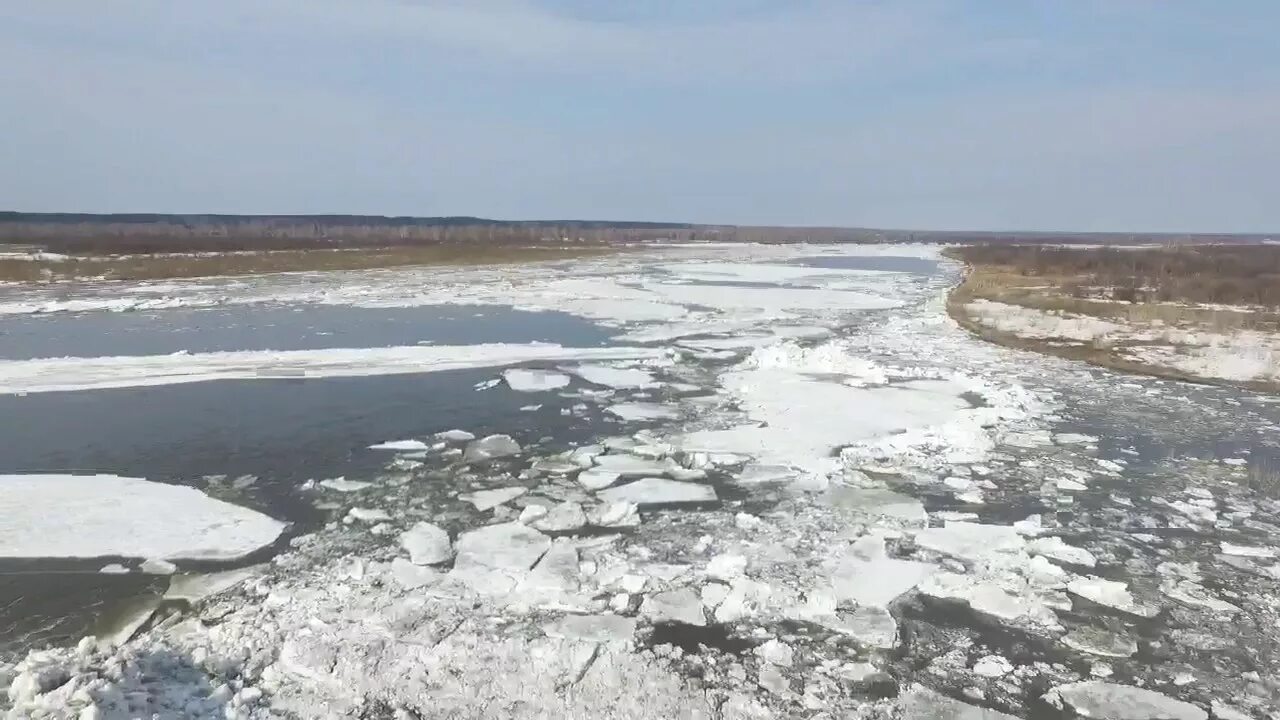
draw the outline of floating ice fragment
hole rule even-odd
[[[260,572],[263,566],[259,565],[249,567],[210,573],[187,573],[175,575],[170,579],[168,588],[164,594],[164,599],[170,601],[178,600],[193,604],[231,589]]]
[[[583,470],[577,477],[577,481],[585,488],[591,490],[600,490],[609,487],[618,481],[622,477],[620,473],[607,471],[599,469]]]
[[[1217,720],[1255,720],[1254,717],[1230,705],[1226,704],[1219,700],[1215,699],[1211,701],[1210,707],[1213,717]]]
[[[611,528],[616,527],[634,527],[639,525],[641,521],[636,503],[624,502],[612,502],[593,508],[588,515],[591,524],[601,527]]]
[[[488,526],[461,534],[456,543],[455,572],[478,568],[514,571],[529,570],[551,547],[551,539],[541,533],[518,523],[513,522]]]
[[[402,452],[423,451],[429,448],[428,444],[419,440],[399,440],[397,441],[389,441],[369,446],[369,449],[376,450],[384,450]]]
[[[352,507],[349,511],[346,517],[347,521],[356,521],[376,523],[389,520],[392,518],[385,510],[373,508]]]
[[[587,518],[580,504],[572,501],[565,501],[549,509],[546,514],[532,522],[531,526],[544,532],[564,532],[581,529],[587,522]]]
[[[155,558],[145,560],[140,564],[139,569],[144,573],[156,575],[171,575],[176,572],[177,568],[174,564],[166,560]]]
[[[1272,558],[1277,556],[1277,549],[1269,547],[1261,547],[1238,545],[1224,541],[1220,543],[1222,553],[1228,555],[1257,558]]]
[[[411,452],[419,450],[426,450],[429,446],[424,442],[419,439],[393,439],[393,441],[381,442],[376,445],[370,445],[368,450],[393,450],[399,452]]]
[[[555,621],[549,622],[541,626],[544,633],[549,637],[601,643],[625,643],[633,640],[637,620],[616,615],[568,615]]]
[[[1093,568],[1096,564],[1096,558],[1087,550],[1068,545],[1058,536],[1050,536],[1036,539],[1030,542],[1027,547],[1028,552],[1034,555],[1041,555],[1061,562]]]
[[[1063,637],[1063,644],[1073,649],[1090,654],[1104,657],[1125,658],[1132,656],[1138,651],[1137,642],[1126,636],[1100,629],[1088,627],[1080,627],[1073,630]]]
[[[439,572],[429,567],[419,565],[398,556],[390,562],[389,569],[391,576],[401,586],[407,590],[413,590],[433,584],[439,580],[441,576]]]
[[[570,378],[566,375],[553,371],[517,368],[513,368],[503,371],[503,378],[511,389],[518,392],[544,392],[561,388],[567,386],[570,382]]]
[[[321,480],[319,485],[335,491],[344,493],[360,491],[374,485],[368,482],[348,480],[343,477],[336,478]]]
[[[467,463],[475,463],[515,455],[521,453],[521,446],[508,435],[499,434],[488,436],[482,439],[473,441],[468,444],[462,460]]]
[[[703,613],[701,600],[693,589],[686,587],[680,589],[652,594],[646,597],[640,608],[640,612],[654,622],[679,622],[699,626],[706,626],[706,619]]]
[[[459,429],[453,429],[437,433],[435,437],[441,440],[449,442],[468,442],[475,439],[475,435],[467,431]]]
[[[717,500],[715,489],[708,485],[657,478],[644,478],[625,485],[608,488],[599,492],[598,496],[603,500],[610,502],[629,502],[641,506],[671,504],[711,502]]]
[[[917,683],[899,697],[899,702],[902,712],[902,720],[1020,720],[1014,716],[990,709],[965,703],[940,694]]]
[[[963,560],[975,561],[993,552],[1009,552],[1022,548],[1026,542],[1012,526],[982,524],[963,522],[947,522],[946,526],[939,528],[926,528],[916,532],[915,541],[920,547]]]
[[[101,567],[98,572],[104,574],[126,574],[130,572],[129,568],[119,563],[111,563]]]
[[[661,405],[656,403],[636,402],[628,402],[611,405],[607,408],[607,412],[626,421],[648,421],[674,418],[678,416],[678,411],[675,407]]]
[[[526,493],[528,489],[524,487],[515,486],[511,487],[477,491],[469,493],[459,494],[458,499],[470,503],[478,510],[483,512],[508,502]]]
[[[1063,445],[1071,445],[1090,444],[1098,442],[1098,438],[1094,436],[1075,433],[1061,433],[1053,435],[1053,439],[1056,444]]]
[[[790,667],[794,661],[794,653],[791,646],[776,639],[771,639],[754,649],[754,653],[766,663],[777,666]]]
[[[399,536],[399,540],[402,547],[409,553],[411,562],[417,565],[432,565],[447,562],[454,554],[448,533],[436,525],[425,521],[417,523]]]
[[[1057,686],[1047,694],[1046,700],[1053,702],[1056,698],[1082,716],[1092,718],[1106,718],[1110,720],[1207,720],[1208,714],[1197,706],[1170,698],[1152,690],[1094,680]]]
[[[1148,618],[1155,617],[1160,609],[1138,603],[1129,591],[1126,583],[1091,577],[1080,577],[1070,581],[1067,586],[1067,590],[1072,593],[1095,603],[1138,616]]]
[[[669,459],[658,460],[640,457],[627,453],[614,453],[606,455],[600,455],[595,458],[596,470],[614,473],[627,478],[651,476],[668,476],[679,473],[683,470],[680,465]]]
[[[882,538],[867,537],[868,543],[856,544],[845,558],[841,560],[831,574],[830,580],[837,599],[851,601],[860,606],[886,607],[903,594],[915,587],[938,568],[933,564],[890,558],[885,555]],[[871,552],[859,552],[869,546]]]
[[[616,368],[603,365],[583,364],[566,370],[593,384],[605,386],[617,389],[637,389],[654,387],[658,385],[650,372],[641,369],[625,368]]]
[[[974,664],[973,671],[977,675],[989,678],[1003,677],[1013,671],[1014,667],[1007,659],[999,655],[989,655],[980,659]]]

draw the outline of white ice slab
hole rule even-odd
[[[694,503],[714,501],[718,498],[715,491],[711,486],[694,483],[677,481],[660,478],[644,478],[628,484],[605,489],[597,493],[598,497],[607,502],[615,503],[620,502],[633,503],[639,506],[678,503]]]
[[[517,368],[513,368],[503,371],[503,377],[509,387],[518,392],[543,392],[557,389],[567,386],[570,382],[569,376],[557,372],[544,370]]]
[[[618,368],[596,364],[583,364],[566,370],[593,384],[619,389],[635,389],[655,387],[659,385],[654,379],[653,375],[646,370],[634,368]]]
[[[613,404],[607,408],[607,412],[626,421],[647,421],[674,418],[678,416],[678,408],[655,403],[635,402]]]
[[[255,511],[209,497],[193,488],[113,475],[27,475],[0,475],[0,558],[87,558],[113,556],[144,559],[229,561],[239,559],[277,540],[286,524]]]
[[[429,449],[429,445],[424,442],[417,440],[399,440],[395,441],[389,441],[369,446],[369,449],[378,450],[384,450],[402,452],[424,451]]]
[[[567,348],[554,344],[537,343],[519,344],[495,343],[465,346],[412,346],[286,351],[241,351],[168,355],[53,358],[0,362],[0,393],[29,393],[175,384],[227,379],[312,378],[407,374],[510,365],[528,362],[585,359],[640,359],[658,357],[662,351],[636,347],[614,348]]]

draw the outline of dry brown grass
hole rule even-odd
[[[433,245],[428,246],[331,250],[289,250],[253,253],[221,253],[198,255],[73,256],[63,260],[35,260],[0,258],[0,281],[22,282],[72,281],[90,279],[128,280],[153,280],[204,277],[253,275],[286,272],[358,270],[423,265],[470,265],[523,263],[597,256],[618,251],[616,247],[598,245],[540,246]]]

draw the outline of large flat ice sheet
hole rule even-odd
[[[277,540],[286,525],[262,513],[209,497],[195,488],[111,475],[22,474],[0,476],[0,558],[88,558],[114,556],[145,559],[229,561],[239,559]]]
[[[662,351],[649,348],[616,347],[602,348],[568,348],[555,344],[534,343],[522,344],[495,343],[465,346],[411,346],[290,351],[248,351],[148,356],[121,356],[86,358],[61,358],[0,362],[0,393],[27,393],[160,385],[229,379],[366,376],[419,373],[510,365],[539,361],[642,359],[660,356]]]

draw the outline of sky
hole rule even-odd
[[[0,208],[28,211],[464,215],[509,219],[591,219],[935,229],[1280,232],[1280,4],[1272,0],[776,0],[190,0],[0,0]]]

